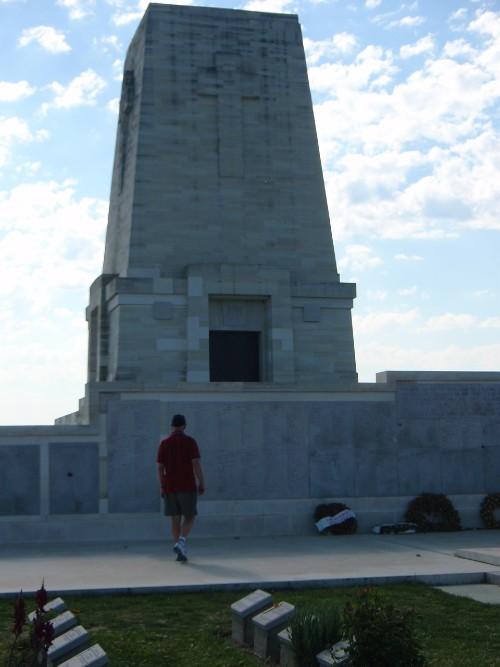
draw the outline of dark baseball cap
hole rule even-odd
[[[171,426],[174,427],[178,427],[185,426],[186,424],[186,420],[183,414],[175,414],[172,418],[171,422]]]

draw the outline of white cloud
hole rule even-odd
[[[398,261],[423,261],[424,257],[417,255],[407,255],[403,253],[399,253],[394,256],[394,258]]]
[[[351,52],[357,46],[357,40],[355,35],[345,32],[335,34],[332,38],[325,40],[314,41],[304,37],[304,46],[308,64],[313,65],[324,58]]]
[[[0,167],[4,166],[9,161],[13,147],[17,144],[22,143],[30,143],[34,141],[43,141],[47,138],[47,134],[45,130],[41,130],[37,132],[33,133],[26,122],[22,119],[18,117],[4,117],[0,116]]]
[[[448,20],[451,21],[462,20],[466,18],[468,9],[464,8],[459,8],[450,15]]]
[[[381,258],[375,255],[372,250],[368,246],[360,244],[351,244],[346,246],[343,256],[338,263],[339,267],[342,271],[350,270],[356,272],[364,271],[373,268],[382,264]]]
[[[421,16],[405,16],[400,19],[395,20],[390,22],[386,27],[390,29],[392,28],[409,27],[416,27],[423,24],[426,19]]]
[[[376,46],[371,45],[366,47],[356,55],[353,63],[347,64],[336,62],[327,63],[309,68],[309,78],[312,89],[322,92],[328,92],[338,98],[343,91],[366,89],[376,89],[387,85],[398,70],[393,61],[392,52]],[[350,119],[346,117],[343,123],[351,123]]]
[[[416,308],[405,311],[388,311],[372,312],[365,314],[353,313],[353,326],[356,334],[365,333],[371,334],[390,328],[391,330],[395,327],[406,327],[409,325],[413,325],[419,320],[419,312]]]
[[[477,51],[467,42],[463,39],[459,39],[446,42],[443,48],[443,56],[450,58],[456,58],[462,56],[471,59],[477,56]]]
[[[97,44],[100,44],[105,52],[109,52],[111,51],[119,53],[123,52],[123,46],[120,40],[117,35],[107,35],[95,40]]]
[[[388,292],[385,290],[368,290],[366,295],[368,300],[380,301],[384,301],[386,300],[388,296]]]
[[[81,106],[92,106],[96,104],[96,99],[99,94],[107,85],[104,79],[97,74],[94,70],[88,69],[76,77],[66,86],[54,81],[49,87],[55,94],[54,100],[43,105],[42,110],[45,114],[49,108],[53,108],[66,109]]]
[[[40,169],[43,164],[39,161],[35,161],[31,162],[27,162],[19,165],[15,168],[16,173],[32,175],[36,174]]]
[[[405,59],[425,53],[430,53],[434,51],[435,45],[433,36],[430,34],[420,39],[414,44],[409,44],[401,46],[400,51],[400,57]]]
[[[33,95],[36,89],[30,85],[27,81],[23,80],[23,81],[14,82],[0,81],[0,102],[14,102],[19,101]]]
[[[79,20],[89,15],[93,14],[93,10],[95,6],[95,0],[57,0],[57,5],[67,8],[69,11],[69,18],[73,20]]]
[[[366,8],[371,9],[373,9],[379,6],[382,2],[382,0],[365,0],[365,4]]]
[[[275,12],[279,13],[291,11],[293,4],[293,0],[251,0],[244,5],[244,9],[249,10],[267,12]]]
[[[491,36],[491,37],[496,39],[500,38],[500,12],[484,11],[478,11],[476,15],[476,19],[469,24],[468,30]]]
[[[107,0],[108,4],[112,5],[119,10],[113,15],[112,20],[116,26],[121,27],[141,19],[151,0],[140,0],[136,3],[132,4],[123,0]],[[174,2],[170,0],[155,0],[155,4],[165,4],[188,5],[194,4],[192,0],[178,0]],[[275,2],[284,2],[287,0],[269,0],[270,3]],[[266,11],[277,11],[270,9]],[[262,0],[262,2],[266,2],[266,0]]]
[[[34,183],[25,183],[7,191],[0,191],[0,251],[2,258],[0,269],[0,295],[8,300],[18,298],[36,312],[41,312],[57,300],[57,293],[71,287],[86,288],[98,273],[102,254],[102,242],[108,202],[91,198],[76,198],[74,181],[66,181],[62,183],[41,181]],[[33,287],[44,284],[43,293]]]
[[[499,362],[500,356],[500,344],[469,345],[447,344],[439,347],[430,349],[416,341],[412,344],[402,342],[373,341],[368,337],[357,344],[356,349],[356,356],[358,367],[363,369],[363,373],[360,377],[360,381],[374,381],[376,372],[387,370],[470,371],[485,371],[500,370]]]
[[[323,94],[325,100],[315,106],[315,115],[329,203],[335,212],[334,227],[336,239],[340,239],[359,234],[390,238],[437,238],[458,235],[464,228],[500,230],[500,130],[492,121],[491,110],[497,107],[500,100],[500,50],[490,35],[496,32],[496,20],[489,16],[488,29],[472,49],[462,40],[448,43],[442,55],[429,58],[394,85],[397,70],[391,53],[373,45],[350,58],[351,62],[325,62],[308,70],[312,89]],[[484,21],[482,13],[476,32]]]
[[[119,105],[120,101],[119,97],[117,97],[112,99],[107,102],[106,107],[108,109],[112,112],[116,114],[120,113],[119,112]]]
[[[424,328],[433,331],[468,329],[477,325],[477,318],[470,314],[462,314],[446,313],[441,315],[432,317],[427,320],[424,325]]]
[[[18,41],[19,47],[25,47],[31,43],[36,42],[45,50],[53,54],[71,51],[71,48],[67,42],[64,33],[61,32],[50,26],[41,25],[34,28],[24,29]]]
[[[123,74],[124,61],[121,59],[117,59],[112,63],[113,77],[114,79],[120,81],[122,80]]]
[[[447,313],[427,319],[422,328],[431,331],[451,331],[476,329],[500,329],[500,317],[497,316],[484,318],[480,318],[474,315],[467,313]]]
[[[0,191],[0,295],[2,305],[0,312],[0,329],[3,335],[0,350],[0,367],[9,381],[9,391],[5,392],[0,409],[0,422],[5,423],[26,423],[26,403],[32,404],[29,421],[43,423],[76,409],[85,379],[87,329],[83,310],[87,301],[88,287],[101,270],[107,201],[76,196],[74,183],[67,181],[63,183],[40,181],[32,184],[25,183],[7,191]]]
[[[133,22],[138,21],[142,18],[144,12],[130,11],[125,12],[121,12],[117,13],[113,16],[113,22],[117,27],[121,27]]]
[[[407,297],[408,296],[415,296],[418,292],[418,288],[414,284],[414,286],[407,288],[401,288],[397,289],[397,293],[398,295]]]

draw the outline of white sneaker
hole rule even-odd
[[[187,560],[187,553],[186,549],[185,542],[184,540],[179,540],[179,542],[178,542],[174,545],[173,550],[177,555],[176,561],[186,562]]]

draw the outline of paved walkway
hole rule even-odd
[[[54,593],[136,592],[217,589],[231,588],[333,586],[418,580],[437,585],[479,584],[485,582],[488,573],[500,578],[500,531],[465,531],[461,533],[444,534],[390,535],[316,536],[206,540],[193,538],[189,540],[189,562],[185,564],[175,563],[171,542],[53,545],[33,545],[2,547],[0,555],[0,595],[13,595],[22,588],[26,593],[36,590],[43,578],[47,589]],[[461,550],[466,550],[467,558],[455,556]],[[481,562],[482,554],[487,554],[489,562]]]

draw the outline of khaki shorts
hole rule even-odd
[[[197,492],[184,492],[182,493],[171,493],[165,494],[163,498],[164,502],[164,514],[167,516],[181,516],[189,517],[197,515]]]

